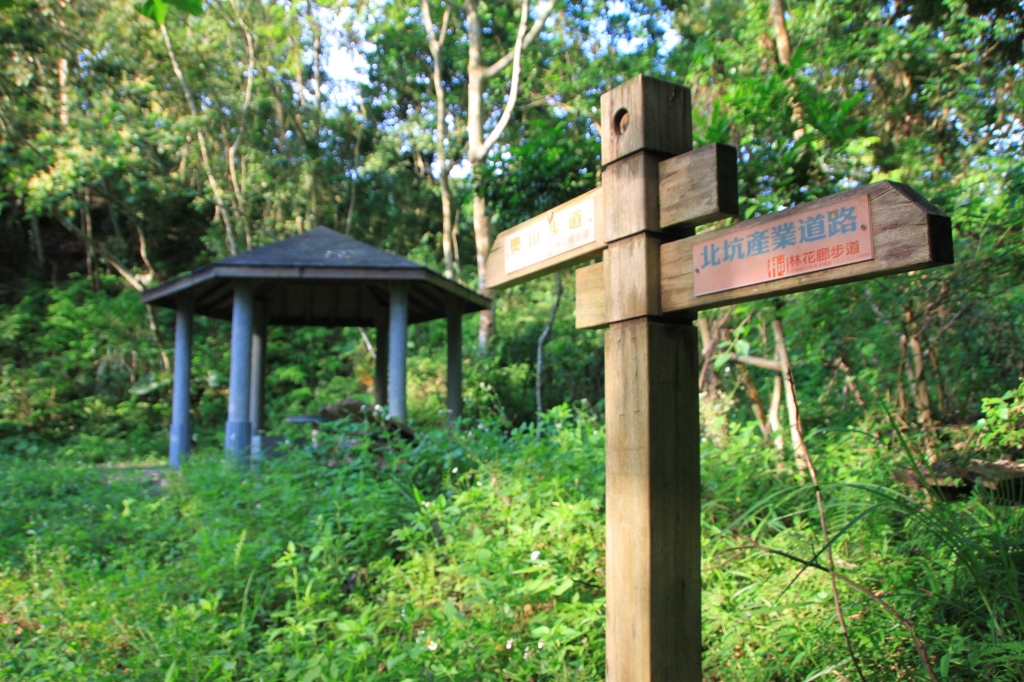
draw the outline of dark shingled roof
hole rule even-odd
[[[449,304],[455,304],[467,313],[485,309],[490,304],[488,299],[414,262],[321,226],[307,232],[212,263],[143,293],[142,298],[146,303],[169,308],[176,308],[179,296],[192,294],[195,313],[231,320],[234,280],[248,280],[254,282],[256,299],[263,302],[270,324],[335,326],[374,326],[387,314],[390,285],[405,282],[409,288],[409,321],[418,322],[445,317]]]
[[[359,241],[323,226],[319,226],[308,232],[223,259],[212,264],[218,266],[264,266],[374,268],[398,268],[423,269],[424,266],[397,255]]]

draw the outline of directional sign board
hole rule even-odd
[[[698,344],[692,319],[699,310],[954,262],[950,219],[910,188],[898,183],[880,182],[696,235],[695,228],[738,213],[736,150],[723,144],[691,150],[689,90],[671,83],[637,75],[601,97],[603,186],[498,235],[486,264],[487,286],[500,289],[596,258],[603,260],[576,270],[576,323],[578,328],[609,327],[605,335],[607,682],[701,682],[701,675]]]
[[[693,242],[692,253],[694,268],[694,295],[701,296],[873,259],[871,232],[870,203],[868,197],[860,196],[825,210],[805,210],[767,223],[732,231],[725,235],[716,230],[701,235]]]

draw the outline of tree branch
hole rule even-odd
[[[513,51],[512,70],[509,95],[503,112],[498,122],[482,144],[478,148],[470,150],[471,161],[482,161],[490,150],[500,137],[510,120],[517,99],[519,85],[523,44],[526,34],[526,28],[529,12],[529,0],[523,0],[521,18],[515,46]]]
[[[135,275],[125,266],[101,243],[86,234],[57,213],[55,217],[64,227],[87,246],[92,248],[98,253],[138,292],[143,292],[145,288]]]
[[[729,353],[729,360],[751,366],[778,372],[782,372],[782,366],[780,362],[776,360],[771,360],[764,358],[746,355],[741,355],[734,353]]]
[[[555,0],[551,0],[538,8],[540,13],[523,40],[522,49],[527,48],[536,38],[555,6]],[[483,70],[483,75],[485,79],[491,78],[495,76],[514,61],[514,49]]]

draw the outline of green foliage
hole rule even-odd
[[[3,458],[3,563],[0,567],[0,668],[29,679],[109,679],[127,673],[135,679],[357,679],[380,672],[387,679],[458,679],[470,671],[497,680],[503,671],[522,679],[539,674],[553,680],[581,674],[596,679],[602,666],[602,434],[593,417],[563,408],[548,413],[541,424],[505,435],[488,422],[462,432],[428,432],[412,447],[393,442],[383,450],[367,438],[362,425],[342,426],[322,439],[318,450],[299,448],[250,472],[231,471],[211,453],[197,455],[163,492],[136,471],[72,465],[57,457],[42,469],[38,459]]]
[[[173,6],[183,11],[196,16],[201,16],[203,12],[202,0],[145,0],[145,2],[135,7],[139,13],[151,19],[159,25],[163,25],[168,11]]]
[[[286,455],[243,472],[226,466],[216,451],[201,452],[161,487],[141,467],[90,467],[50,455],[6,454],[0,462],[0,670],[26,680],[122,679],[335,680],[378,678],[386,680],[598,680],[604,677],[604,433],[594,416],[562,406],[546,413],[534,424],[507,431],[499,419],[463,424],[462,431],[427,431],[413,444],[373,440],[365,424],[330,426],[315,448],[294,445]],[[886,428],[876,438],[852,431],[823,433],[809,440],[822,479],[837,571],[875,597],[840,582],[839,592],[857,661],[869,679],[926,679],[909,630],[893,614],[913,626],[942,680],[1020,680],[1024,617],[1022,591],[1024,511],[996,505],[982,495],[942,505],[893,487],[890,471],[914,458]],[[853,674],[848,649],[838,630],[827,575],[800,562],[824,562],[813,489],[804,478],[777,467],[778,452],[762,444],[754,428],[733,426],[727,446],[702,446],[705,674],[709,680],[807,679],[833,670]]]
[[[997,397],[983,399],[982,409],[984,417],[976,424],[981,433],[980,442],[981,447],[992,452],[998,458],[1017,459],[1024,447],[1024,379],[1021,385]]]
[[[191,408],[201,453],[163,488],[149,480],[166,450],[170,315],[143,307],[135,292],[229,253],[324,224],[439,269],[440,191],[432,169],[435,121],[426,45],[415,3],[332,4],[149,0],[136,12],[129,2],[0,0],[0,214],[0,675],[26,679],[532,679],[603,678],[603,477],[601,424],[561,407],[536,416],[533,389],[537,340],[555,302],[553,277],[514,287],[496,297],[498,335],[488,353],[475,353],[473,323],[464,330],[466,418],[459,431],[435,431],[444,411],[444,323],[416,324],[409,339],[410,409],[420,440],[412,445],[371,441],[360,426],[346,425],[249,472],[233,471],[219,462],[228,373],[228,327],[217,320],[196,319]],[[1021,163],[1022,29],[1018,4],[1002,2],[787,2],[792,63],[781,64],[765,0],[563,3],[524,56],[520,106],[478,178],[452,177],[461,282],[475,281],[470,201],[475,190],[487,196],[494,231],[506,228],[599,184],[599,93],[636,72],[654,73],[692,86],[695,145],[724,141],[739,148],[742,218],[878,180],[906,181],[953,218],[957,265],[821,290],[703,315],[726,330],[711,353],[702,461],[705,580],[705,669],[709,680],[857,678],[822,570],[823,546],[812,490],[755,431],[753,403],[728,354],[773,357],[772,318],[784,323],[806,433],[822,479],[837,570],[913,624],[942,680],[1022,679],[1021,512],[980,489],[965,499],[941,504],[892,483],[893,473],[927,465],[926,458],[1020,457],[1024,362],[1024,168]],[[281,427],[286,416],[372,393],[373,360],[357,330],[271,329],[267,387],[269,427],[296,440],[309,434]],[[602,332],[575,330],[571,276],[545,353],[543,403],[603,406]],[[909,631],[877,600],[843,582],[839,585],[854,654],[868,679],[925,679]],[[453,120],[450,160],[464,155],[467,57],[455,4],[442,59]],[[480,5],[488,64],[510,47],[518,4],[494,2]],[[326,65],[330,54],[366,58],[368,83],[342,83]],[[490,81],[484,107],[500,108],[505,72]],[[773,388],[773,374],[751,367],[752,384],[765,398]],[[72,233],[89,229],[99,252]]]

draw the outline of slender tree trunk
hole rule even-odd
[[[787,67],[791,67],[791,43],[785,17],[785,12],[782,0],[769,0],[769,11],[774,29],[777,54],[779,62]],[[802,107],[795,97],[796,82],[790,77],[787,82],[788,87],[792,94],[790,100],[792,111],[792,120],[799,126],[793,134],[794,140],[798,140],[806,133],[802,125],[804,116]]]
[[[91,194],[87,188],[84,193],[84,206],[81,213],[82,227],[84,233],[88,238],[86,245],[86,272],[94,291],[99,291],[100,285],[97,267],[95,250],[92,245],[94,241],[93,229],[91,213]]]
[[[701,392],[706,392],[712,398],[719,392],[720,384],[717,376],[714,371],[713,364],[714,349],[717,347],[723,331],[736,306],[731,306],[718,317],[708,333],[707,341],[703,343],[703,360],[698,385]]]
[[[163,368],[167,372],[171,371],[171,367],[170,360],[163,341],[155,315],[154,308],[150,305],[146,305],[147,315],[149,326],[154,343],[157,347],[160,354]]]
[[[783,379],[779,372],[773,378],[773,388],[770,403],[768,418],[768,422],[770,430],[773,435],[773,443],[776,449],[782,451],[784,447],[783,433],[780,419],[783,388]]]
[[[937,401],[940,418],[945,414],[945,391],[943,387],[944,381],[941,366],[938,361],[938,354],[934,346],[926,346],[925,348],[931,363],[936,382]]]
[[[361,123],[357,131],[356,138],[354,145],[353,167],[349,185],[349,198],[345,226],[345,234],[350,235],[352,230],[356,201],[356,192],[357,168],[359,163],[361,140],[364,133],[365,123]],[[366,113],[364,108],[363,113],[365,118]]]
[[[844,392],[848,391],[852,393],[857,404],[862,408],[866,408],[866,403],[860,391],[855,378],[849,366],[843,357],[839,356],[835,362],[836,367],[843,372],[845,376],[844,385]]]
[[[556,273],[556,297],[548,321],[537,342],[536,377],[535,387],[536,391],[536,410],[538,413],[543,412],[542,392],[543,384],[543,348],[550,339],[563,293],[562,278],[562,274],[560,271]]]
[[[529,15],[529,0],[524,0],[514,48],[488,67],[482,62],[482,48],[484,36],[478,11],[479,0],[465,0],[464,9],[466,16],[468,45],[467,84],[467,130],[469,146],[467,155],[474,179],[473,224],[477,254],[478,288],[482,294],[490,296],[492,292],[487,286],[485,266],[491,243],[490,225],[486,201],[479,185],[487,155],[507,126],[517,99],[519,89],[522,51],[535,39],[554,7],[554,0],[550,0],[538,9],[538,15],[529,31],[527,27]],[[499,120],[484,139],[483,93],[487,82],[510,65],[513,69],[509,81],[509,94]],[[480,350],[486,349],[495,329],[494,305],[490,309],[481,312],[478,342]]]
[[[66,128],[69,124],[69,108],[68,77],[69,73],[68,66],[68,61],[65,57],[57,59],[58,83],[59,111],[59,121],[62,128]]]
[[[906,415],[908,407],[906,397],[905,387],[903,378],[907,368],[906,358],[908,349],[907,344],[907,338],[904,333],[900,338],[900,357],[897,370],[897,419],[902,425],[906,426]],[[911,377],[906,377],[912,381]]]
[[[781,319],[775,318],[772,323],[773,332],[775,336],[776,354],[781,367],[781,376],[789,421],[791,440],[794,452],[794,457],[798,468],[804,469],[808,468],[809,455],[803,437],[802,425],[800,419],[795,382],[786,344]]]
[[[931,404],[924,372],[924,362],[922,346],[917,334],[909,336],[908,346],[912,363],[912,381],[915,406],[917,413],[917,421],[924,428],[931,428],[932,422]]]
[[[751,404],[752,409],[758,422],[759,427],[765,440],[768,441],[771,437],[771,431],[768,422],[767,416],[757,387],[750,374],[744,366],[740,364],[736,364],[737,375]]]
[[[45,255],[38,215],[30,215],[30,221],[36,254],[37,262],[41,265],[45,263]]]
[[[445,266],[445,277],[452,280],[455,276],[454,245],[452,206],[452,197],[449,182],[449,167],[446,155],[446,143],[448,139],[446,98],[441,67],[441,51],[446,37],[451,7],[445,7],[439,31],[435,34],[427,0],[422,0],[421,5],[422,18],[428,39],[428,44],[432,57],[432,71],[431,75],[434,88],[436,108],[436,135],[435,154],[437,163],[442,204],[442,249]]]
[[[477,9],[477,0],[467,0],[466,7],[469,40],[468,51],[467,82],[467,131],[469,146],[469,157],[474,185],[473,208],[473,226],[476,248],[476,259],[478,278],[478,289],[483,296],[492,294],[487,286],[485,265],[490,246],[490,228],[485,197],[481,194],[478,184],[486,154],[484,149],[482,103],[484,80],[482,57],[482,30]],[[495,327],[494,309],[490,308],[481,312],[479,318],[478,346],[480,350],[486,350]]]
[[[213,173],[204,132],[197,120],[196,129],[197,140],[200,148],[202,164],[215,202],[215,217],[219,217],[224,227],[227,246],[231,255],[237,254],[237,248],[232,223],[228,214],[228,210],[224,203],[221,190]],[[191,114],[198,119],[199,112],[176,57],[170,37],[165,25],[161,24],[160,28],[172,67],[181,86]]]

